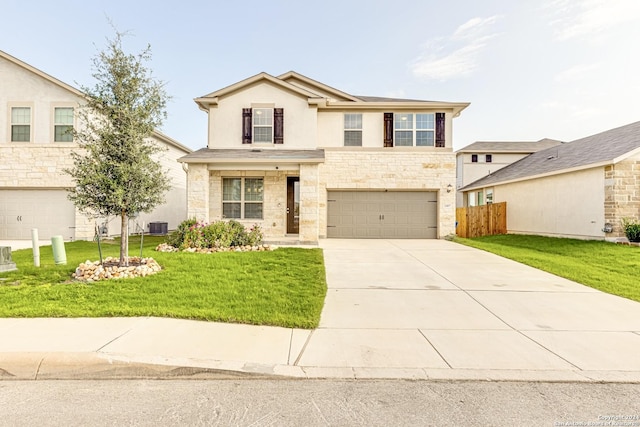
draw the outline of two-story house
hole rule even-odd
[[[457,177],[456,186],[457,190],[469,184],[493,173],[502,168],[520,160],[535,152],[561,144],[561,141],[546,138],[535,142],[527,141],[478,141],[456,151]],[[481,205],[492,202],[492,193],[485,194],[481,192],[470,193],[468,201],[463,199],[463,193],[457,191],[456,207]]]
[[[294,72],[289,72],[276,77],[262,73],[196,99],[197,105],[209,115],[208,146],[179,159],[188,166],[188,216],[207,222],[223,219],[235,219],[248,226],[261,225],[266,239],[276,240],[291,236],[300,242],[315,242],[324,237],[353,238],[439,238],[455,232],[455,157],[452,150],[452,121],[470,104],[358,96],[351,95]]]
[[[67,190],[75,185],[64,169],[74,166],[70,153],[79,148],[68,129],[80,125],[76,110],[83,102],[83,94],[77,89],[5,53],[0,50],[0,240],[31,239],[31,229],[36,228],[41,239],[48,239],[54,235],[61,235],[65,240],[82,239],[92,239],[95,234],[95,220],[80,214],[67,196]],[[166,222],[169,228],[173,228],[186,218],[186,174],[176,159],[193,151],[165,135],[155,131],[152,137],[154,141],[167,149],[158,159],[169,173],[172,181],[172,188],[166,195],[166,202],[148,214],[143,214],[136,220],[140,225],[154,221]],[[116,218],[99,218],[98,222],[102,232],[112,235],[119,235],[120,223]]]

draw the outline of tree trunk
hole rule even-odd
[[[120,255],[119,266],[128,266],[128,219],[125,211],[121,211],[121,234]]]

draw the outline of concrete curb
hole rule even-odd
[[[357,380],[393,380],[444,381],[536,382],[599,383],[623,383],[640,384],[640,372],[613,371],[510,370],[447,369],[411,368],[331,367],[306,367],[287,365],[262,365],[243,362],[130,356],[95,353],[0,353],[0,381],[25,380],[82,380],[179,379],[235,379],[288,379],[315,380],[334,379]]]

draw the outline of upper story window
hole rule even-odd
[[[442,147],[446,147],[445,132],[445,113],[384,113],[384,147],[403,146],[421,146]]]
[[[261,143],[267,143],[282,144],[284,141],[284,110],[281,108],[270,108],[261,107],[257,108],[243,108],[242,115],[242,144]]]
[[[223,178],[223,218],[248,219],[263,219],[263,178]]]
[[[269,108],[253,108],[253,142],[258,143],[273,143],[273,109]]]
[[[54,142],[72,142],[73,140],[73,108],[69,107],[56,107],[54,110]]]
[[[346,113],[344,116],[344,146],[362,146],[362,114],[358,114]]]
[[[492,154],[486,154],[485,157],[485,162],[487,163],[491,163],[492,161]]]
[[[31,142],[31,107],[11,107],[11,142]]]
[[[408,113],[394,114],[394,118],[395,146],[434,146],[435,140],[435,113],[420,113],[416,114]]]
[[[471,162],[473,163],[477,163],[478,161],[478,155],[476,154],[472,154],[471,157]]]

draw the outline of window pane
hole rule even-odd
[[[344,129],[347,130],[347,129],[352,130],[361,130],[362,128],[362,114],[345,114],[344,117]]]
[[[266,142],[270,143],[273,141],[272,138],[272,128],[270,127],[255,127],[254,130],[254,142]]]
[[[244,218],[249,219],[262,219],[263,211],[263,204],[261,203],[245,203],[245,214]]]
[[[68,125],[56,125],[54,128],[54,142],[73,142],[73,136],[72,131],[73,127]]]
[[[11,142],[30,142],[30,125],[13,125],[11,128]]]
[[[229,203],[225,202],[224,204],[223,202],[223,218],[241,218],[241,204],[239,203]]]
[[[413,146],[413,132],[411,131],[396,131],[395,134],[395,139],[394,144],[397,146]]]
[[[416,146],[434,146],[434,131],[416,131]]]
[[[353,131],[345,130],[344,133],[344,146],[362,146],[362,131]]]
[[[273,123],[273,110],[269,108],[253,108],[253,126],[271,126]]]
[[[395,114],[394,117],[394,126],[396,130],[403,129],[413,129],[413,114]]]
[[[73,108],[54,108],[54,123],[58,125],[73,125]]]
[[[228,201],[241,201],[241,178],[223,178],[223,200]]]
[[[11,120],[13,125],[26,125],[30,124],[30,107],[13,107],[11,110],[12,118]]]
[[[245,178],[245,201],[263,201],[263,180],[260,178]]]
[[[431,113],[427,114],[416,114],[416,129],[434,130],[435,126],[435,114]]]

